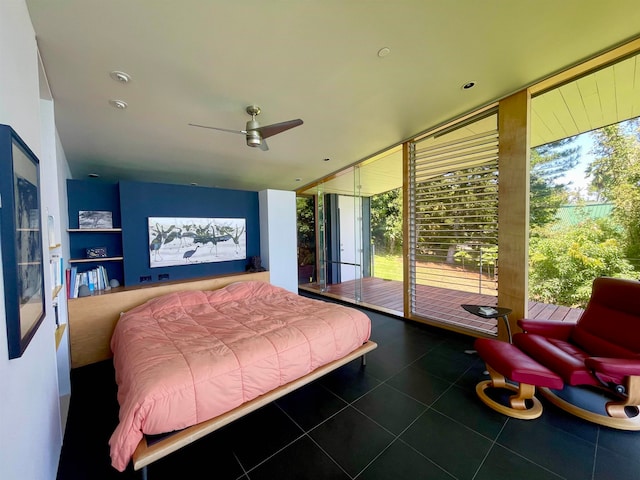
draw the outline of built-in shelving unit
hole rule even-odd
[[[55,305],[57,305],[57,298],[65,283],[64,260],[61,255],[61,243],[57,240],[59,236],[54,216],[48,215],[47,225],[50,272],[52,295],[52,299]]]
[[[88,273],[94,275],[94,284],[88,284],[92,289],[91,295],[107,292],[108,282],[114,278],[123,285],[124,273],[124,259],[122,243],[122,228],[120,212],[119,185],[89,181],[75,180],[67,180],[68,206],[68,225],[67,232],[69,236],[69,258],[68,262],[74,281],[70,282],[70,292],[68,296],[75,300],[74,295],[71,288],[76,287],[79,274]],[[87,219],[86,214],[92,212],[108,214],[100,222],[85,224],[82,221]],[[105,257],[96,257],[88,249],[99,249],[103,250]],[[97,281],[95,275],[102,271]],[[91,228],[94,224],[98,228]]]

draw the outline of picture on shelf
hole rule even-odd
[[[113,228],[112,217],[112,212],[108,211],[79,211],[79,229],[109,229]]]
[[[86,258],[106,258],[107,256],[107,251],[106,247],[90,247],[92,248],[87,248],[85,249],[86,253]]]
[[[150,268],[238,260],[246,259],[246,220],[242,218],[193,218],[149,217],[148,221]]]

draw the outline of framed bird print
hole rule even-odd
[[[148,217],[149,247],[149,262],[151,268],[228,261],[246,259],[246,219],[241,218]]]

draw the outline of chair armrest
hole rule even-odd
[[[517,322],[524,332],[564,340],[568,340],[575,326],[573,323],[558,321],[535,320],[527,319],[521,319]]]
[[[591,357],[585,360],[585,365],[591,370],[609,376],[623,377],[626,376],[640,376],[640,359],[625,359],[617,358]]]

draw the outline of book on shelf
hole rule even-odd
[[[67,298],[70,298],[71,286],[71,268],[67,268],[65,271],[65,278],[66,292]]]
[[[93,269],[83,272],[77,272],[77,267],[75,266],[71,267],[69,274],[70,277],[69,298],[78,298],[78,293],[80,285],[86,285],[92,293],[97,291],[110,290],[109,280],[107,271],[104,266],[100,265]]]
[[[71,266],[70,271],[70,281],[69,294],[69,298],[76,298],[77,296],[77,267],[75,266]]]
[[[50,257],[50,275],[52,286],[53,288],[63,285],[65,277],[64,268],[64,262],[62,257],[58,254],[52,254]]]

